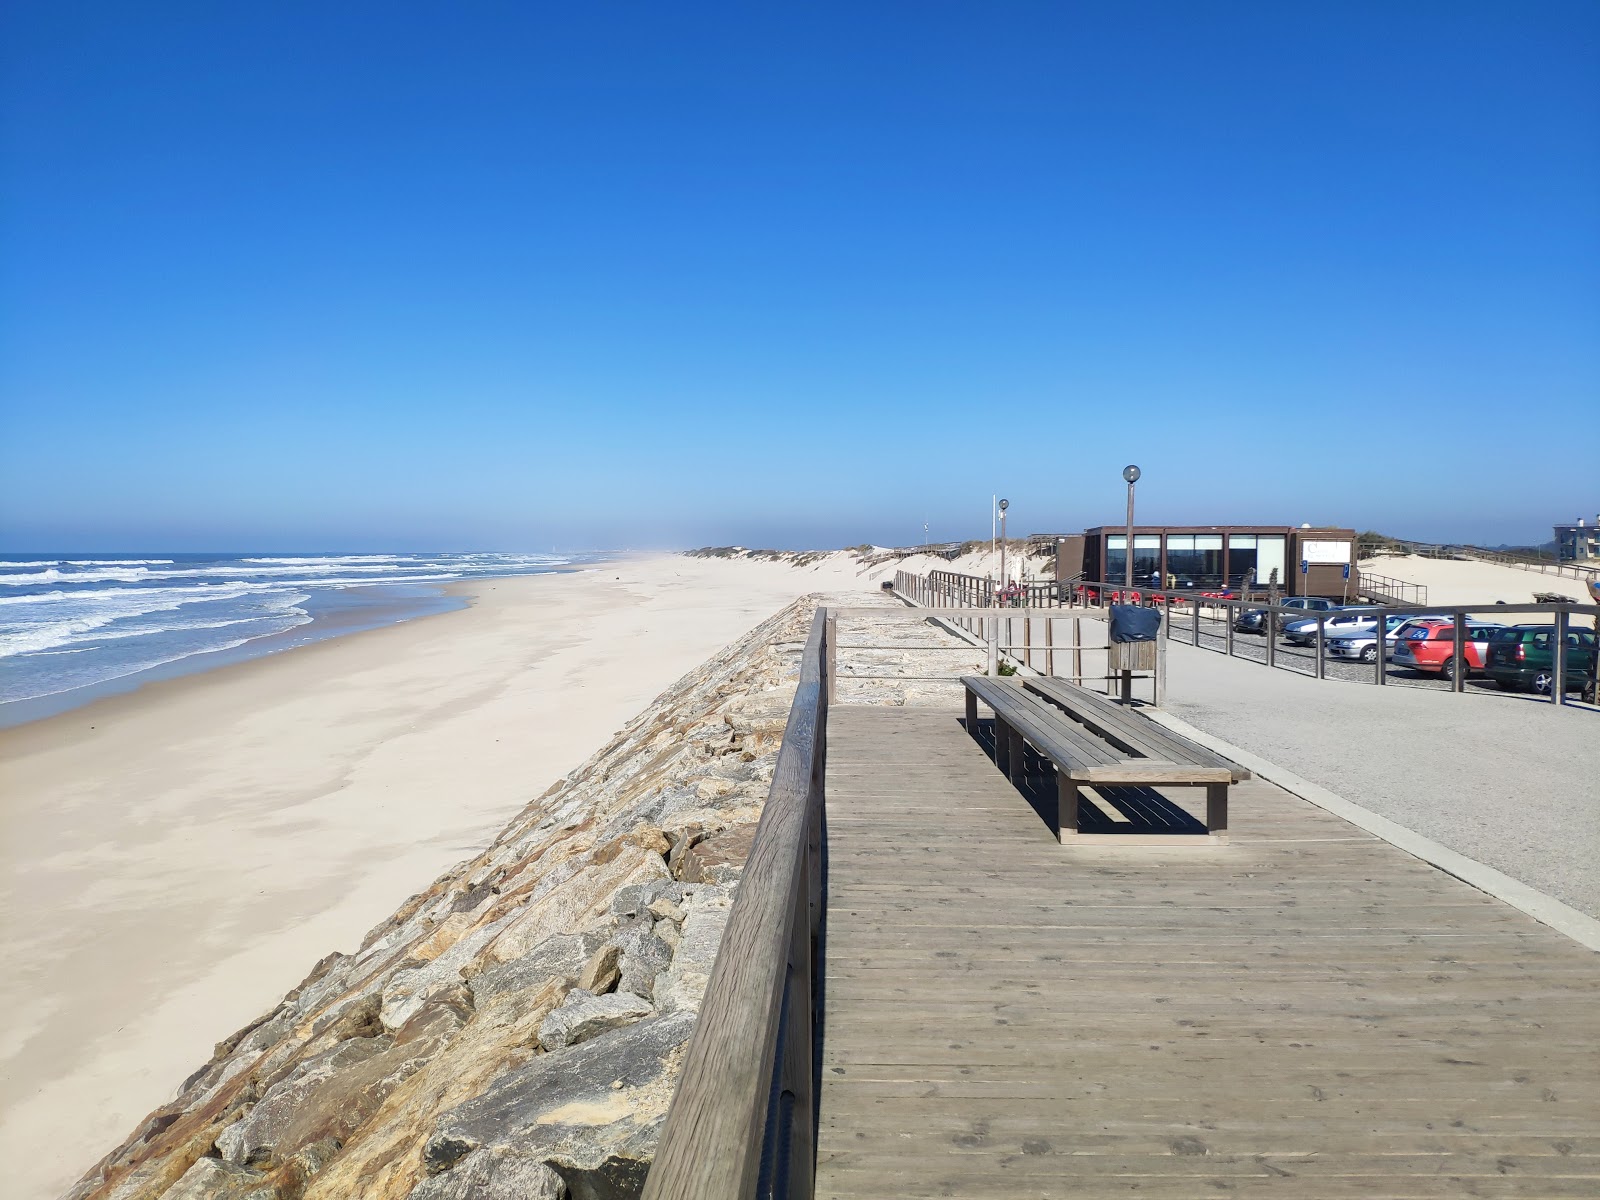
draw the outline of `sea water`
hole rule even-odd
[[[456,554],[317,554],[291,555],[153,554],[132,556],[27,554],[0,556],[0,726],[60,711],[107,691],[293,646],[335,633],[371,627],[460,606],[462,602],[443,593],[439,584],[478,577],[544,573],[571,567],[579,556],[464,553]]]

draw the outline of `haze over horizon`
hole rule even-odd
[[[75,552],[653,548],[713,544],[818,547],[988,536],[991,493],[1012,499],[1013,533],[1073,530],[1122,520],[1122,465],[1139,462],[1141,523],[1330,523],[1425,540],[1542,544],[1553,522],[1596,517],[1594,418],[1600,407],[1600,5],[1558,0],[1539,5],[1354,3],[1327,9],[1163,4],[878,5],[792,8],[341,4],[248,7],[16,3],[1,16],[0,549]]]

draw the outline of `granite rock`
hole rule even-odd
[[[584,989],[573,989],[561,1005],[552,1011],[539,1026],[539,1041],[547,1051],[581,1043],[610,1030],[634,1023],[653,1014],[654,1010],[649,1002],[633,994],[624,992],[596,995]]]
[[[645,1020],[538,1059],[496,1081],[483,1095],[440,1117],[437,1129],[423,1153],[430,1169],[441,1173],[463,1163],[472,1152],[482,1148],[510,1150],[545,1162],[561,1175],[574,1200],[632,1200],[642,1186],[670,1099],[681,1051],[694,1027],[693,1015],[684,1013]]]

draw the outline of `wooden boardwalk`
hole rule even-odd
[[[1235,787],[1230,846],[1067,849],[962,729],[957,711],[836,706],[829,717],[827,787],[829,864],[825,1016],[816,1197],[1290,1196],[1299,1197],[1600,1197],[1600,956],[1335,817],[1257,779]]]

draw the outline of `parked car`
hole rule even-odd
[[[1376,619],[1374,609],[1359,610],[1335,608],[1322,620],[1326,637],[1342,632],[1351,632],[1360,627],[1372,627]],[[1290,620],[1284,627],[1284,640],[1297,645],[1313,645],[1316,639],[1317,619]]]
[[[1454,620],[1440,618],[1410,622],[1396,641],[1392,659],[1395,665],[1439,676],[1446,680],[1453,680],[1460,666],[1454,653]],[[1466,677],[1485,668],[1488,645],[1494,633],[1504,627],[1498,624],[1470,621],[1465,626],[1462,655],[1465,660]]]
[[[1330,657],[1348,659],[1368,663],[1377,661],[1377,622],[1373,620],[1363,625],[1345,630],[1335,637],[1325,641],[1325,654]],[[1392,615],[1384,617],[1386,647],[1393,647],[1401,629],[1412,621],[1412,617]]]
[[[1522,625],[1502,628],[1495,632],[1489,643],[1485,671],[1504,690],[1529,690],[1542,695],[1550,695],[1554,685],[1552,638],[1555,630],[1549,625]],[[1582,690],[1588,672],[1593,669],[1600,654],[1595,633],[1587,630],[1569,630],[1566,639],[1565,690]]]
[[[1336,611],[1340,607],[1330,600],[1319,597],[1292,597],[1281,600],[1279,606],[1309,612],[1321,612]],[[1250,633],[1265,633],[1266,609],[1243,609],[1234,627],[1236,631]],[[1275,625],[1281,631],[1285,620],[1293,620],[1294,616],[1287,614],[1277,614]]]

